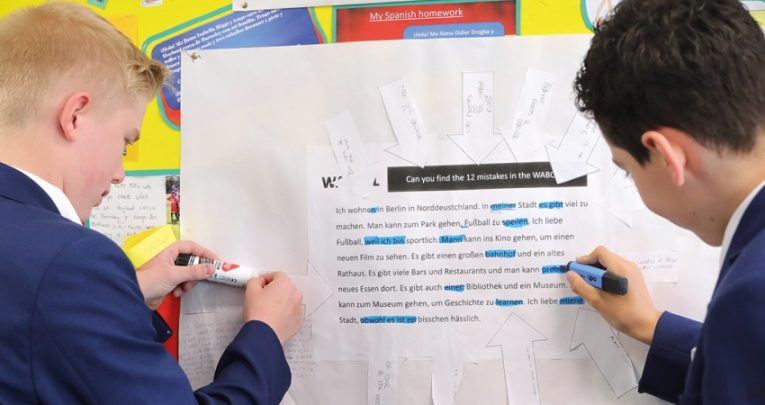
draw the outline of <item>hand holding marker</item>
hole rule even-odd
[[[240,287],[244,287],[249,279],[253,277],[257,277],[260,274],[252,268],[240,266],[236,264],[223,262],[224,261],[198,257],[190,254],[179,254],[175,261],[175,265],[180,266],[189,266],[199,264],[212,264],[215,269],[214,274],[206,280]]]
[[[582,277],[585,282],[604,291],[619,295],[626,295],[628,288],[628,279],[611,272],[595,266],[570,261],[567,265],[561,267],[564,272],[569,271],[573,271]]]

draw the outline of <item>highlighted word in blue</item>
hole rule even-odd
[[[516,208],[516,203],[496,203],[490,205],[490,209],[491,211],[512,210]]]
[[[444,290],[447,291],[460,292],[464,292],[465,290],[465,285],[446,285],[445,287],[444,285]]]
[[[529,225],[529,221],[528,218],[514,218],[516,219],[503,220],[502,223],[505,227],[516,228],[521,228]]]
[[[508,300],[496,299],[495,301],[495,305],[497,306],[501,306],[505,307],[512,306],[523,305],[523,301],[521,300]]]
[[[417,322],[416,316],[365,316],[360,319],[360,323],[365,324],[388,323],[397,323],[412,324]]]
[[[566,271],[564,271],[564,267],[559,265],[547,265],[542,267],[542,274],[562,274]]]
[[[584,305],[585,303],[584,299],[578,296],[572,296],[570,297],[564,297],[560,299],[559,304],[562,305]]]
[[[403,234],[399,236],[383,236],[385,237],[377,236],[364,236],[364,245],[389,245],[406,244],[406,238]]]
[[[563,208],[564,205],[562,201],[549,201],[545,202],[540,202],[539,207],[541,209],[559,209]]]
[[[439,238],[439,243],[460,243],[465,242],[465,237],[464,233],[459,235],[441,235]]]
[[[488,250],[486,251],[485,252],[485,257],[490,258],[512,258],[516,257],[516,250]]]

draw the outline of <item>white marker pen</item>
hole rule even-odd
[[[223,262],[224,261],[205,258],[201,258],[190,254],[179,254],[174,263],[179,266],[188,266],[200,264],[212,264],[215,269],[214,274],[206,280],[234,286],[244,287],[249,279],[258,276],[258,272],[251,268],[240,266],[236,264]]]

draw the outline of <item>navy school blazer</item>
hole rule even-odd
[[[118,246],[104,236],[62,217],[48,195],[33,181],[19,171],[0,163],[0,306],[5,314],[0,317],[0,403],[113,404],[186,404],[193,403],[278,404],[290,385],[291,376],[281,344],[271,327],[259,321],[247,322],[224,352],[216,368],[214,382],[194,392],[184,372],[164,348],[165,331],[155,326],[158,320],[144,303],[133,266]]]
[[[745,211],[727,252],[703,324],[665,311],[658,323],[638,389],[674,403],[687,404],[765,404],[765,187],[754,198]]]

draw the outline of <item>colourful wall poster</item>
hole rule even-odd
[[[520,3],[520,22],[518,31],[520,35],[546,35],[563,34],[586,33],[590,32],[584,23],[581,16],[582,2],[587,0],[522,0]]]
[[[265,9],[285,8],[308,7],[339,6],[357,5],[370,3],[370,0],[259,0],[255,1],[237,0],[232,0],[234,11],[247,11]],[[416,2],[419,0],[376,0],[376,3],[387,4],[409,2]]]
[[[194,52],[194,60],[204,63],[203,52],[208,49],[224,49],[253,47],[315,44],[323,42],[320,32],[313,23],[308,9],[304,8],[291,9],[261,10],[248,12],[230,13],[214,19],[202,25],[187,31],[170,32],[165,36],[152,38],[144,44],[144,48],[152,57],[168,66],[173,72],[172,83],[161,91],[158,104],[162,117],[167,125],[176,130],[180,129],[181,93],[181,52]]]
[[[210,13],[222,8],[230,10],[231,4],[230,0],[208,0],[204,2],[195,2],[172,0],[166,0],[160,5],[146,6],[140,1],[117,1],[101,2],[95,5],[86,0],[74,0],[74,2],[85,5],[98,14],[102,15],[114,24],[139,46],[149,38],[170,28],[182,25],[192,28],[196,24],[204,23],[211,18]],[[130,172],[141,172],[149,170],[179,169],[180,145],[179,133],[173,130],[164,123],[154,100],[148,106],[141,131],[141,141],[128,148],[123,159],[125,169]],[[3,0],[0,4],[0,18],[20,8],[42,4],[45,0]]]
[[[396,39],[451,38],[514,35],[516,31],[516,0],[504,0],[502,1],[448,3],[438,4],[416,4],[385,6],[337,7],[335,11],[335,37],[337,42]]]
[[[86,0],[69,0],[88,6],[95,12],[107,18],[150,55],[156,46],[177,37],[188,38],[192,35],[187,33],[204,25],[208,26],[238,18],[239,13],[233,13],[231,0],[207,0],[203,2],[178,0],[150,1],[111,1],[94,4]],[[168,125],[167,111],[162,108],[162,98],[158,97],[148,105],[141,132],[141,141],[128,148],[123,160],[126,171],[139,175],[156,170],[177,170],[180,166],[180,134],[176,126]],[[294,35],[305,36],[312,31],[315,44],[327,30],[320,27],[331,27],[331,7],[312,9],[298,9],[294,11],[281,10],[282,16],[271,20],[268,29],[263,30],[265,23],[255,28],[256,23],[243,23],[239,21],[231,24],[242,23],[242,32],[220,41],[216,46],[221,47],[247,46],[257,32],[261,45],[256,44],[251,46],[267,46],[269,39],[261,38],[273,35],[271,31],[277,26],[285,28],[276,35],[284,44],[297,42]],[[2,0],[0,4],[0,18],[20,8],[42,4],[46,0]],[[226,35],[239,29],[230,30]],[[322,25],[314,24],[318,20]]]
[[[753,12],[756,11],[761,11],[765,10],[765,0],[750,0],[746,1],[742,1],[746,8]]]
[[[592,31],[599,22],[605,19],[608,15],[622,0],[581,0],[581,18],[588,29]],[[765,0],[750,0],[741,2],[762,25],[764,20],[758,18],[758,10],[765,10]]]
[[[591,33],[594,25],[607,16],[609,12],[619,4],[622,0],[523,0],[520,4],[520,13],[519,34],[524,35],[545,35]],[[752,11],[752,15],[759,21],[761,25],[765,25],[765,11],[755,11],[765,4],[764,0],[749,0],[742,3]]]
[[[608,14],[622,0],[581,0],[581,16],[588,29],[593,30],[594,27],[606,18]]]
[[[754,16],[755,20],[757,20],[760,25],[765,26],[765,11],[753,11],[752,14]]]
[[[749,1],[743,1],[743,3],[750,11],[752,15],[755,19],[760,25],[765,26],[765,0],[751,0]]]

